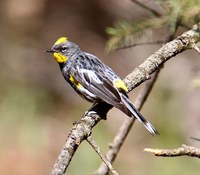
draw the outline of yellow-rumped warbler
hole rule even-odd
[[[103,101],[119,109],[130,117],[133,116],[137,118],[146,128],[152,135],[158,134],[157,130],[138,112],[129,99],[127,93],[128,90],[125,84],[121,79],[111,68],[106,65],[95,56],[91,54],[84,52],[80,50],[79,46],[74,43],[69,41],[66,37],[60,37],[55,43],[51,49],[47,50],[47,52],[51,52],[58,63],[60,67],[62,74],[67,82],[68,82],[79,95],[89,101],[94,103],[98,103]]]

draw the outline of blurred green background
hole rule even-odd
[[[5,175],[43,175],[49,173],[63,145],[72,126],[72,122],[77,120],[91,104],[81,99],[65,82],[56,63],[51,55],[44,53],[46,49],[50,48],[59,37],[65,36],[80,45],[81,49],[96,55],[117,72],[123,78],[161,46],[149,45],[120,50],[109,54],[105,53],[105,47],[108,37],[105,31],[106,27],[111,26],[119,19],[131,20],[146,14],[131,1],[109,0],[68,0],[64,1],[42,0],[0,0],[0,6],[0,120],[0,174]],[[190,83],[200,70],[199,54],[192,50],[188,50],[167,62],[142,112],[160,132],[159,136],[154,138],[149,135],[141,124],[136,122],[117,158],[114,165],[120,174],[134,174],[143,175],[170,174],[195,175],[199,174],[200,160],[186,157],[172,158],[158,158],[148,153],[142,152],[145,147],[160,148],[175,148],[185,144],[200,147],[200,142],[192,141],[190,137],[200,137],[200,110],[199,106],[200,90],[192,87]],[[108,145],[112,140],[126,116],[114,108],[109,112],[107,120],[102,122],[94,128],[93,133],[95,140],[105,153],[108,149]],[[91,174],[100,164],[100,159],[87,143],[83,143],[79,148],[69,167],[67,175]],[[158,39],[167,34],[163,28],[151,34],[151,40]],[[133,102],[143,84],[130,93],[130,97]],[[153,1],[143,1],[149,5],[153,5]]]

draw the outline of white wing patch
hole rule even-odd
[[[85,69],[80,69],[82,70],[78,70],[82,78],[84,78],[84,79],[88,86],[91,82],[94,82],[98,84],[103,84],[103,83],[95,73],[94,71]]]
[[[82,86],[80,86],[82,87],[78,89],[81,91],[84,95],[85,93],[85,95],[88,99],[92,99],[91,100],[95,98],[96,99],[97,98],[96,95],[95,95]]]

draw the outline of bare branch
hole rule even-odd
[[[198,141],[200,141],[200,138],[193,137],[189,137],[192,139]]]
[[[111,164],[106,157],[101,151],[100,149],[95,142],[92,137],[93,136],[89,136],[87,139],[88,143],[90,144],[100,157],[105,164],[109,169],[110,171],[113,175],[118,175],[118,174],[114,169]]]
[[[143,150],[147,152],[154,153],[155,155],[155,156],[172,157],[183,156],[187,156],[200,158],[200,149],[193,147],[185,145],[182,145],[182,147],[174,149],[156,149],[146,148]]]

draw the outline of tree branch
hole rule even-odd
[[[87,139],[88,143],[90,144],[100,157],[106,166],[110,170],[113,175],[118,175],[118,174],[114,169],[112,166],[112,165],[109,160],[108,160],[104,154],[103,155],[100,149],[96,144],[92,137],[93,136],[89,136]]]
[[[137,86],[146,80],[150,78],[150,75],[161,67],[165,62],[171,58],[187,49],[191,48],[192,44],[199,42],[200,38],[199,28],[200,24],[199,22],[198,24],[194,25],[192,29],[184,33],[180,36],[172,41],[166,44],[156,52],[152,55],[132,72],[132,73],[127,76],[124,80],[127,85],[129,92]],[[64,175],[69,164],[75,152],[82,141],[86,139],[91,133],[92,128],[102,119],[105,118],[107,113],[112,107],[104,102],[96,105],[91,109],[83,115],[80,121],[76,122],[71,130],[58,158],[55,163],[50,175]]]
[[[98,116],[94,113],[90,113],[88,114],[83,116],[83,117],[80,121],[76,122],[70,132],[65,144],[64,145],[59,156],[58,157],[50,174],[51,175],[64,175],[67,168],[70,163],[72,158],[78,147],[81,143],[84,140],[90,135],[92,128],[93,127],[100,121],[100,117]]]
[[[193,147],[185,145],[182,145],[182,147],[174,149],[156,149],[146,148],[143,150],[147,152],[154,153],[155,155],[155,156],[172,157],[183,156],[187,156],[200,158],[200,149]]]
[[[124,79],[128,87],[129,91],[130,91],[146,80],[150,78],[150,74],[151,74],[157,70],[163,64],[168,60],[173,57],[187,49],[191,49],[194,43],[196,43],[200,41],[200,30],[199,32],[200,27],[200,23],[199,23],[195,25],[194,25],[192,29],[184,33],[180,36],[164,45],[157,51],[149,57],[139,66],[130,74]]]

